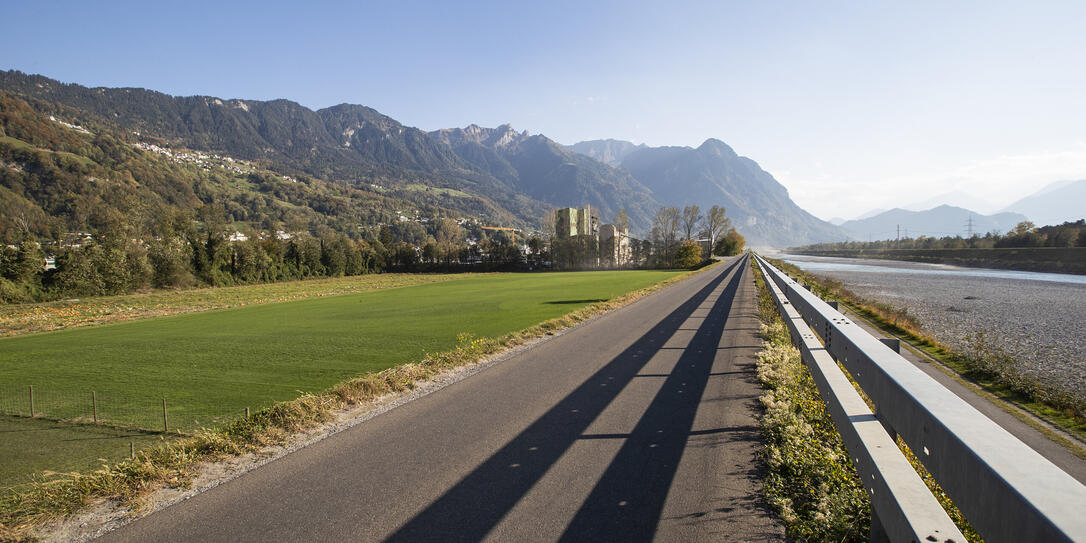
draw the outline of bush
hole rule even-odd
[[[679,268],[693,268],[703,261],[701,245],[697,242],[692,240],[684,240],[680,244],[675,256],[675,266]]]
[[[740,254],[743,250],[745,246],[745,238],[732,227],[723,238],[718,240],[713,248],[713,253],[718,256],[734,256]]]

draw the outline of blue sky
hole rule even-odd
[[[505,123],[566,143],[608,137],[655,145],[698,145],[708,137],[720,138],[776,176],[799,204],[822,218],[856,216],[872,208],[906,205],[952,190],[970,194],[980,211],[991,211],[1056,180],[1086,178],[1086,2],[478,2],[231,3],[39,2],[8,0],[0,34],[0,66],[92,86],[137,86],[175,94],[257,99],[288,98],[315,109],[345,102],[369,105],[409,125],[429,130],[472,123],[489,126]]]

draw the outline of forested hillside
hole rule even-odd
[[[421,257],[415,247],[426,247],[425,256],[436,262],[466,250],[464,229],[454,220],[461,212],[426,203],[408,201],[299,174],[288,175],[233,157],[166,146],[165,142],[131,134],[97,116],[60,105],[22,99],[0,91],[0,234],[5,245],[0,253],[0,302],[131,292],[146,287],[214,285],[364,273],[413,264]],[[55,255],[55,269],[41,271],[46,255]],[[486,238],[476,222],[469,223],[478,238]]]

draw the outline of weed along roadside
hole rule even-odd
[[[323,425],[343,426],[346,412],[356,417],[446,372],[471,365],[508,350],[549,335],[626,304],[698,272],[598,272],[567,274],[491,276],[490,280],[504,278],[517,284],[509,285],[508,298],[497,295],[503,290],[499,282],[487,283],[478,310],[491,316],[474,320],[463,312],[445,311],[448,329],[457,329],[440,350],[428,346],[421,355],[406,356],[383,367],[335,378],[329,385],[303,391],[303,395],[251,409],[248,418],[239,417],[218,427],[195,429],[179,440],[136,452],[135,458],[111,463],[92,473],[76,474],[22,485],[0,496],[0,538],[30,537],[47,522],[70,515],[91,504],[111,500],[120,507],[140,511],[151,491],[167,487],[184,488],[192,483],[201,465],[296,442]],[[465,289],[466,281],[455,281],[448,284],[396,289],[402,299],[427,306],[440,302],[433,289],[456,285]],[[305,313],[301,303],[323,304],[322,311],[334,313],[343,306],[326,299],[262,306],[253,310],[267,313],[282,305],[290,314]],[[83,330],[89,332],[155,323],[148,321]],[[563,280],[551,290],[538,283],[539,277]],[[542,309],[518,311],[535,298]],[[232,310],[198,315],[207,318],[239,311]],[[338,297],[358,305],[356,295]],[[557,301],[578,300],[574,303],[545,303]],[[463,293],[457,290],[450,297],[459,298]],[[417,350],[417,341],[408,346]],[[424,320],[422,327],[434,325]],[[198,317],[194,315],[169,320]]]
[[[761,326],[764,348],[758,355],[757,375],[766,392],[760,398],[764,411],[761,427],[765,448],[763,455],[768,471],[764,488],[767,501],[787,525],[788,535],[797,540],[822,541],[866,541],[870,530],[870,502],[812,379],[780,318],[755,262],[755,281],[758,285]]]
[[[1014,358],[1002,350],[995,348],[980,335],[973,340],[969,349],[964,352],[950,347],[938,338],[920,328],[916,321],[905,311],[882,302],[865,299],[852,292],[839,282],[808,273],[789,263],[770,259],[771,263],[808,286],[823,298],[836,300],[854,314],[890,336],[901,339],[904,347],[909,348],[936,362],[939,366],[999,405],[1001,400],[1016,407],[1002,406],[1008,412],[1036,427],[1040,424],[1019,413],[1020,409],[1072,436],[1080,442],[1086,442],[1086,407],[1081,392],[1058,387],[1023,372]],[[1082,445],[1070,447],[1081,457]]]
[[[765,412],[761,426],[766,444],[765,456],[769,469],[766,485],[767,500],[788,524],[789,535],[799,540],[863,541],[880,533],[875,528],[871,500],[853,462],[852,456],[874,481],[871,464],[877,462],[894,477],[898,492],[913,497],[908,500],[912,515],[926,520],[913,528],[945,533],[960,532],[955,539],[981,540],[977,533],[901,439],[893,433],[863,437],[853,425],[856,417],[871,416],[876,407],[842,366],[829,360],[830,370],[805,350],[803,356],[793,344],[791,334],[810,334],[805,325],[790,334],[778,311],[778,306],[760,274],[756,274],[765,348],[758,356],[758,377],[767,390],[761,399]],[[821,394],[829,394],[835,407],[836,427]],[[893,511],[895,506],[888,506],[884,494],[872,494],[881,498],[882,515]],[[837,427],[851,435],[847,451]],[[896,444],[901,453],[894,459],[885,452]],[[819,370],[819,381],[817,386],[808,365]],[[910,478],[899,475],[908,472],[908,464],[917,472]],[[922,500],[925,485],[932,495]],[[878,449],[879,461],[869,454]],[[855,400],[841,400],[850,393]],[[780,313],[792,306],[780,305]]]

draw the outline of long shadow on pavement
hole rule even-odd
[[[692,432],[695,416],[712,371],[715,357],[742,274],[737,272],[723,291],[649,406],[581,507],[562,536],[561,541],[652,541],[662,510],[689,436],[709,434],[716,431]],[[717,429],[724,433],[730,429]]]
[[[651,353],[660,348],[730,273],[746,260],[738,259],[619,355],[609,362],[503,447],[385,540],[390,542],[413,541],[477,541],[483,539],[565,452],[579,439],[587,428],[651,358]],[[654,510],[651,521],[654,530],[667,489],[659,490],[655,484],[650,491],[662,495],[636,508],[641,511]],[[710,316],[720,313],[717,307],[730,307],[741,274],[737,273],[724,294],[718,299]],[[694,391],[695,377],[685,377],[689,372],[683,371],[690,401],[694,402],[690,418],[700,395]],[[628,469],[615,467],[614,461],[601,483]],[[690,369],[703,372],[701,390],[708,373],[708,366]],[[671,473],[663,477],[670,482],[677,464],[676,460],[669,467]],[[663,448],[675,448],[677,440],[668,438]],[[609,483],[599,491],[611,495],[614,485]],[[659,416],[653,415],[652,432],[659,424]],[[668,451],[668,458],[681,454],[681,442],[678,451]],[[669,376],[664,389],[675,388]],[[693,418],[682,430],[684,440]],[[646,474],[637,472],[632,479],[641,479]],[[588,506],[605,497],[590,498]],[[651,531],[637,539],[651,538]],[[639,531],[650,528],[639,523]],[[708,352],[715,352],[715,340]]]

